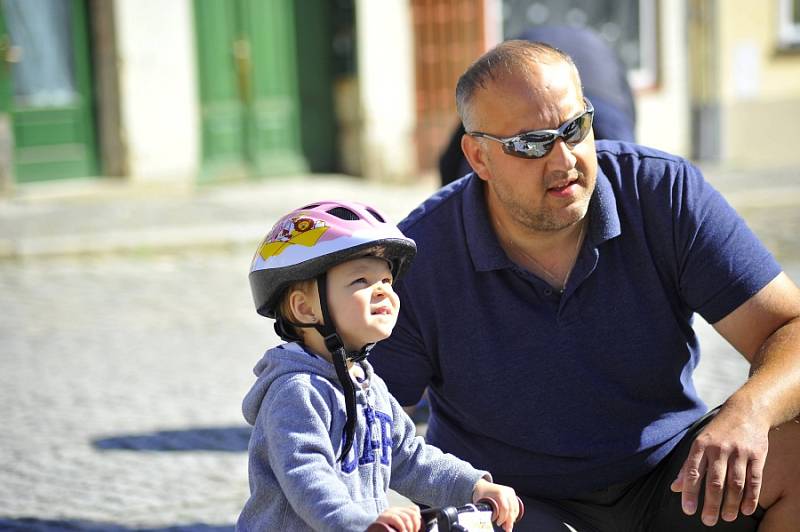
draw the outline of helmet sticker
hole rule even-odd
[[[265,261],[270,257],[279,255],[291,245],[300,245],[308,247],[313,247],[321,237],[329,228],[323,220],[309,218],[310,217],[300,215],[287,219],[281,224],[276,225],[271,234],[267,236],[257,252]]]

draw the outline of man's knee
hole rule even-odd
[[[795,521],[800,510],[800,420],[794,420],[771,430],[769,434],[769,449],[765,466],[763,484],[759,504],[767,510],[764,522],[771,521],[778,516],[791,512]]]
[[[529,497],[521,496],[525,509],[524,517],[514,527],[514,532],[570,532],[574,531],[581,532],[593,532],[594,529],[581,522],[578,518],[570,514],[557,506],[551,505],[543,501]]]

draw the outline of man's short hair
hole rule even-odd
[[[488,83],[500,80],[507,76],[530,73],[534,64],[547,64],[566,63],[574,69],[576,74],[576,80],[580,83],[575,65],[571,57],[560,50],[542,42],[533,42],[525,40],[509,40],[501,43],[476,60],[459,78],[456,88],[456,105],[459,116],[467,131],[474,130],[474,118],[471,114],[470,103],[474,94],[477,89],[486,89]]]

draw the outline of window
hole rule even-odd
[[[2,7],[5,16],[12,45],[21,52],[19,60],[12,65],[12,75],[16,105],[20,107],[31,107],[40,108],[53,106],[72,105],[79,96],[77,91],[73,60],[71,16],[71,4],[62,0],[46,0],[35,3],[21,0],[3,0]]]
[[[800,0],[779,0],[779,19],[778,24],[779,36],[778,40],[780,48],[800,48]]]
[[[634,88],[643,88],[655,85],[657,78],[657,53],[656,0],[503,0],[503,30],[505,38],[512,38],[521,33],[528,27],[546,24],[557,25],[588,26],[597,32],[616,49],[628,69],[630,82]],[[792,0],[796,6],[800,0]]]

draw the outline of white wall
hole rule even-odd
[[[790,52],[781,52],[776,49],[778,34],[778,2],[765,6],[743,0],[728,0],[720,5],[719,13],[720,35],[718,46],[721,70],[720,95],[723,122],[720,133],[723,157],[731,166],[746,168],[768,168],[797,167],[800,162],[800,135],[797,131],[797,125],[800,121],[800,55]],[[769,134],[758,134],[753,132],[769,132]]]
[[[198,170],[199,160],[199,126],[192,0],[117,0],[114,7],[118,55],[122,140],[127,152],[128,172],[132,181],[193,181]]]
[[[660,8],[656,21],[660,35],[658,46],[659,66],[659,79],[654,87],[636,90],[637,116],[637,141],[642,144],[687,157],[691,154],[690,106],[690,90],[688,76],[688,51],[686,47],[687,33],[685,3],[681,1],[657,2]]]
[[[360,149],[361,174],[370,179],[401,180],[412,176],[417,170],[414,136],[416,113],[414,101],[415,82],[414,77],[411,8],[409,0],[356,0],[358,92],[360,104],[359,109],[361,120]]]

